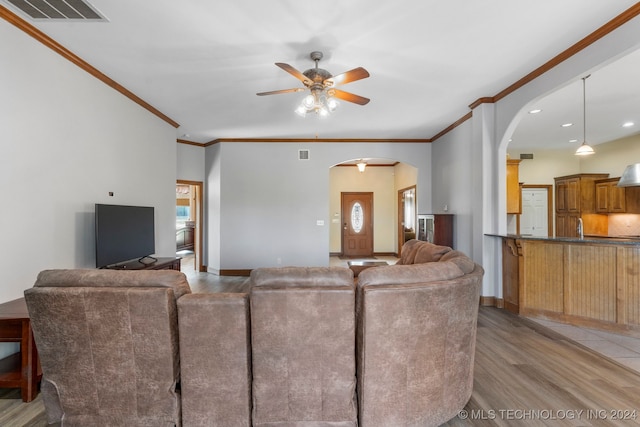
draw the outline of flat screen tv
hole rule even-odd
[[[155,253],[154,222],[154,207],[95,204],[95,211],[96,267],[101,268],[136,259],[141,260]]]

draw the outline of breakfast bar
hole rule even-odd
[[[502,252],[503,300],[505,309],[527,316],[545,318],[571,324],[629,333],[635,335],[640,334],[640,239],[635,237],[584,236],[584,238],[553,238],[516,235],[490,235],[502,238]]]

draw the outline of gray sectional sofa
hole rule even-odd
[[[249,294],[191,294],[183,274],[172,271],[140,272],[73,270],[42,271],[34,288],[24,291],[43,367],[43,395],[49,421],[69,425],[142,425],[310,427],[436,426],[456,416],[469,399],[472,391],[477,314],[483,269],[461,252],[412,239],[404,245],[399,264],[367,269],[354,282],[353,271],[339,267],[302,267],[262,268],[252,271]]]

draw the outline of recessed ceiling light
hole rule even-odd
[[[576,139],[572,139],[568,141],[570,142],[568,143],[574,143],[579,141]]]
[[[530,114],[536,114],[542,111],[541,109],[532,109],[534,110],[530,110],[529,113]]]
[[[565,123],[560,126],[564,127],[568,127],[573,126],[573,123]]]
[[[631,127],[635,125],[635,123],[630,121],[629,122],[625,122],[622,126],[623,127]]]

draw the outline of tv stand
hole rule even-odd
[[[106,267],[106,269],[121,270],[175,270],[180,271],[181,267],[180,257],[159,257],[156,261],[150,262],[142,262],[138,259],[136,259],[119,264]]]

